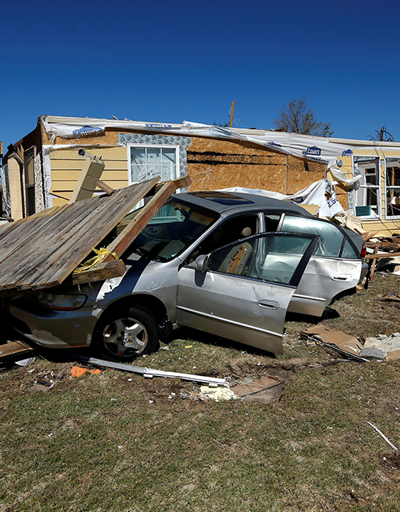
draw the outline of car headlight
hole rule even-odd
[[[38,292],[26,293],[23,297],[33,302],[41,305],[50,309],[61,310],[75,310],[81,308],[85,303],[87,299],[87,296],[82,294],[80,295],[74,295],[51,293],[43,291]]]

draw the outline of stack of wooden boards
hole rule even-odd
[[[383,258],[393,258],[400,257],[400,234],[395,233],[388,237],[376,237],[376,233],[360,233],[364,240],[368,249],[373,250],[373,252],[366,255],[365,260],[371,260],[371,269],[370,278],[372,281],[374,274],[377,260]]]
[[[73,274],[73,272],[134,207],[143,198],[154,190],[155,194],[146,205],[125,227],[121,233],[107,246],[107,250],[120,258],[136,237],[154,215],[177,189],[190,184],[190,178],[186,177],[156,185],[160,177],[156,178],[115,191],[109,191],[109,195],[97,196],[67,205],[48,209],[3,227],[0,231],[0,296],[14,295],[23,291],[49,288],[63,284],[81,284],[105,279],[125,274],[126,268],[122,260],[116,260],[110,253],[104,261],[81,273]]]

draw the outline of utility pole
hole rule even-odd
[[[235,105],[235,101],[232,101],[232,103],[230,113],[230,122],[229,127],[232,127],[233,121],[234,111]]]

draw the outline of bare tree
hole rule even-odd
[[[304,99],[294,99],[283,107],[278,116],[273,122],[276,128],[287,132],[306,134],[328,137],[334,134],[329,123],[323,123],[318,121],[315,117],[313,109],[310,108]]]
[[[394,138],[392,134],[387,131],[385,126],[383,125],[382,125],[380,130],[379,131],[375,129],[376,134],[375,136],[371,136],[370,134],[369,138],[370,140],[383,141],[394,142]]]

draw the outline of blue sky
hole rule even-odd
[[[0,138],[6,147],[34,129],[40,115],[53,115],[126,119],[179,123],[185,120],[212,124],[228,122],[231,102],[235,100],[235,126],[270,129],[281,108],[293,98],[304,98],[313,109],[318,120],[331,123],[335,137],[365,139],[383,124],[398,142],[400,138],[400,4],[399,0],[363,1],[266,0],[194,1],[130,0],[99,1],[88,0],[61,2],[42,0],[16,0],[12,3],[1,0],[1,21],[0,42],[2,66],[1,81]]]

